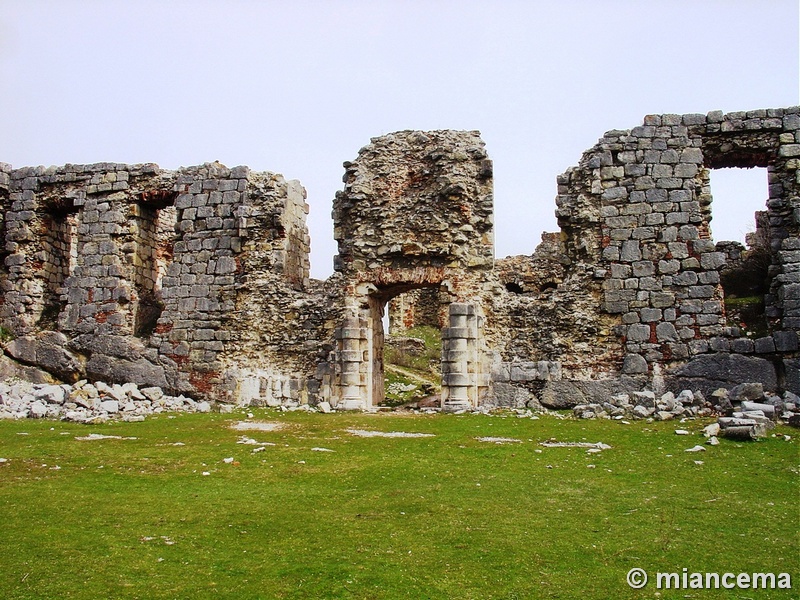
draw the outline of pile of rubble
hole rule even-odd
[[[176,397],[165,394],[161,387],[140,387],[133,383],[109,385],[99,381],[93,384],[86,381],[80,381],[72,385],[66,384],[58,385],[36,384],[24,381],[0,382],[0,419],[47,418],[87,423],[102,422],[112,418],[117,418],[127,421],[142,421],[146,416],[163,412],[210,412],[211,406],[207,401],[197,402],[181,395]]]
[[[582,404],[573,408],[573,413],[576,417],[585,419],[602,418],[610,418],[619,420],[628,419],[652,419],[662,421],[692,417],[707,417],[713,414],[713,410],[700,391],[694,392],[685,389],[677,397],[670,391],[658,397],[651,391],[640,391],[629,394],[618,394],[610,397],[608,401],[600,403]]]
[[[775,422],[779,420],[796,427],[800,427],[800,397],[788,391],[782,397],[764,392],[762,383],[746,383],[735,387],[729,394],[724,390],[719,390],[713,394],[718,396],[717,411],[720,415],[717,423],[720,435],[733,439],[750,440],[767,436],[767,431],[775,427]]]
[[[730,390],[721,388],[712,393],[708,401],[700,391],[683,390],[677,396],[671,391],[658,396],[653,391],[643,391],[614,395],[606,402],[577,405],[573,410],[574,416],[585,419],[608,418],[619,420],[628,419],[651,419],[660,421],[720,415],[719,425],[724,428],[728,426],[751,426],[751,423],[741,424],[735,419],[756,419],[763,425],[757,429],[762,432],[764,420],[770,423],[779,419],[800,428],[800,397],[788,391],[781,396],[765,392],[761,383],[743,383]]]

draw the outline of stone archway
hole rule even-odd
[[[339,390],[338,408],[349,410],[367,410],[377,406],[383,401],[385,388],[384,339],[383,317],[386,305],[392,298],[409,290],[427,286],[398,284],[380,288],[371,285],[361,287],[365,293],[342,321],[342,325],[336,332],[336,380]],[[446,302],[447,322],[441,329],[442,344],[441,361],[442,382],[441,407],[449,412],[477,407],[489,385],[483,337],[483,318],[480,306],[461,302]]]
[[[368,303],[372,345],[370,352],[373,364],[371,370],[371,406],[377,406],[383,403],[385,399],[385,360],[384,353],[386,333],[384,329],[383,321],[391,301],[413,290],[438,290],[440,284],[419,285],[396,284],[377,288],[369,297]]]

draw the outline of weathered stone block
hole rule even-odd
[[[679,261],[670,259],[672,260],[660,260],[658,264],[658,269],[659,273],[666,274],[674,274],[680,272],[681,265]]]
[[[656,336],[658,341],[660,342],[679,341],[679,337],[675,327],[672,323],[663,322],[656,325]]]
[[[755,353],[771,353],[776,351],[774,340],[771,335],[754,340]]]
[[[648,366],[646,360],[641,355],[635,354],[627,354],[623,362],[622,373],[629,374],[646,374],[648,371]]]
[[[697,356],[687,364],[668,373],[669,378],[675,385],[668,386],[672,391],[686,389],[700,389],[707,397],[720,386],[729,389],[742,382],[760,382],[764,388],[772,390],[777,389],[777,378],[774,366],[770,361],[761,358],[745,356],[738,354],[719,353],[719,354]]]
[[[633,324],[628,327],[627,334],[627,339],[631,341],[638,342],[649,340],[651,332],[649,325],[639,324]]]
[[[640,243],[637,241],[628,240],[623,242],[620,254],[620,260],[627,262],[633,262],[641,260],[642,258]]]
[[[662,319],[663,315],[662,310],[655,308],[644,308],[640,310],[640,318],[643,323],[647,323],[659,321]]]
[[[523,408],[529,405],[530,401],[535,401],[535,397],[527,390],[523,388],[514,386],[507,383],[495,383],[493,387],[494,395],[492,404],[496,406],[512,408]]]
[[[775,345],[775,349],[780,352],[787,352],[796,351],[798,348],[798,337],[796,331],[775,331],[772,336]]]
[[[652,292],[650,295],[650,303],[653,307],[658,308],[664,308],[672,306],[675,304],[675,298],[674,294],[667,292]]]

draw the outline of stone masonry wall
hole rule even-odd
[[[715,111],[706,115],[652,115],[645,118],[644,124],[629,131],[610,131],[571,169],[558,179],[557,214],[571,258],[594,266],[593,276],[586,279],[587,290],[601,290],[602,300],[597,306],[597,315],[618,315],[614,333],[625,354],[622,373],[658,375],[661,369],[674,369],[680,377],[689,372],[679,368],[689,360],[704,356],[705,364],[713,364],[712,355],[734,351],[741,332],[726,324],[720,275],[726,259],[711,240],[711,198],[709,180],[711,168],[760,166],[768,168],[770,181],[767,208],[772,254],[770,293],[766,298],[771,329],[769,336],[756,340],[751,353],[766,358],[778,371],[771,377],[793,381],[797,347],[798,257],[798,213],[800,190],[797,177],[800,133],[800,117],[797,107],[724,114]],[[753,374],[770,368],[751,360]]]
[[[388,301],[413,289],[429,288],[440,303],[436,312],[447,318],[447,323],[469,321],[469,326],[444,327],[443,373],[443,397],[446,405],[450,398],[454,405],[476,404],[489,391],[482,323],[491,305],[482,299],[498,283],[494,280],[492,166],[478,132],[434,131],[403,131],[372,139],[354,161],[345,163],[344,189],[334,198],[334,234],[340,249],[333,266],[343,276],[345,317],[337,331],[337,352],[335,358],[335,377],[345,407],[367,407],[379,404],[383,396],[383,334],[382,319]],[[468,348],[473,358],[465,362],[461,347]]]
[[[723,114],[651,115],[632,130],[611,130],[557,181],[558,234],[545,234],[533,255],[494,261],[492,165],[477,131],[403,131],[372,139],[345,168],[344,187],[334,200],[335,274],[323,283],[309,279],[306,191],[279,175],[213,163],[168,172],[153,164],[125,165],[110,163],[15,169],[0,162],[0,224],[5,240],[0,252],[0,374],[42,379],[128,381],[209,400],[272,405],[328,402],[338,408],[370,408],[383,400],[383,316],[393,298],[406,303],[401,317],[411,323],[415,312],[439,323],[442,338],[443,408],[453,410],[485,405],[565,407],[644,387],[709,390],[746,381],[760,381],[766,389],[800,392],[800,175],[800,107]],[[769,169],[768,201],[758,217],[757,244],[747,251],[712,240],[712,169],[756,166]],[[741,288],[763,296],[762,331],[751,337],[726,311],[724,279],[735,271],[764,279]]]
[[[73,381],[83,377],[113,381],[131,381],[212,399],[238,400],[242,395],[240,372],[244,368],[259,374],[243,394],[250,400],[278,401],[300,398],[303,390],[320,388],[313,380],[315,366],[306,347],[283,347],[279,358],[251,351],[253,330],[258,332],[257,344],[282,344],[299,322],[309,323],[308,311],[287,320],[287,313],[259,310],[269,298],[276,305],[309,286],[305,192],[299,184],[270,173],[254,173],[244,166],[231,169],[216,163],[167,172],[154,165],[70,165],[60,168],[2,169],[2,189],[7,189],[5,267],[0,318],[11,339],[4,348],[16,361],[44,368],[56,377]],[[308,335],[316,340],[324,336],[315,331]]]
[[[485,334],[492,358],[493,402],[518,406],[538,398],[550,406],[563,407],[632,389],[692,386],[706,391],[744,381],[760,381],[771,389],[800,390],[797,329],[799,258],[798,128],[800,108],[728,113],[647,116],[642,127],[610,131],[574,167],[558,178],[557,212],[561,233],[545,234],[534,255],[497,260],[494,274],[505,289],[499,293],[487,291],[483,302],[488,308]],[[727,318],[721,276],[729,261],[723,244],[718,248],[712,237],[711,169],[727,167],[749,168],[766,167],[769,173],[767,210],[757,212],[759,243],[767,255],[765,313],[768,330],[753,339]]]
[[[334,204],[334,236],[339,244],[339,252],[335,260],[335,270],[347,273],[359,273],[361,279],[370,279],[366,269],[453,268],[492,270],[493,264],[493,227],[492,166],[478,132],[454,132],[450,131],[418,132],[404,131],[373,139],[369,145],[361,149],[355,161],[345,163],[345,189],[337,194]]]

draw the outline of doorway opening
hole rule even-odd
[[[439,406],[441,397],[442,310],[439,303],[439,286],[412,287],[405,285],[381,289],[370,297],[370,309],[373,325],[372,361],[372,390],[373,406]]]

